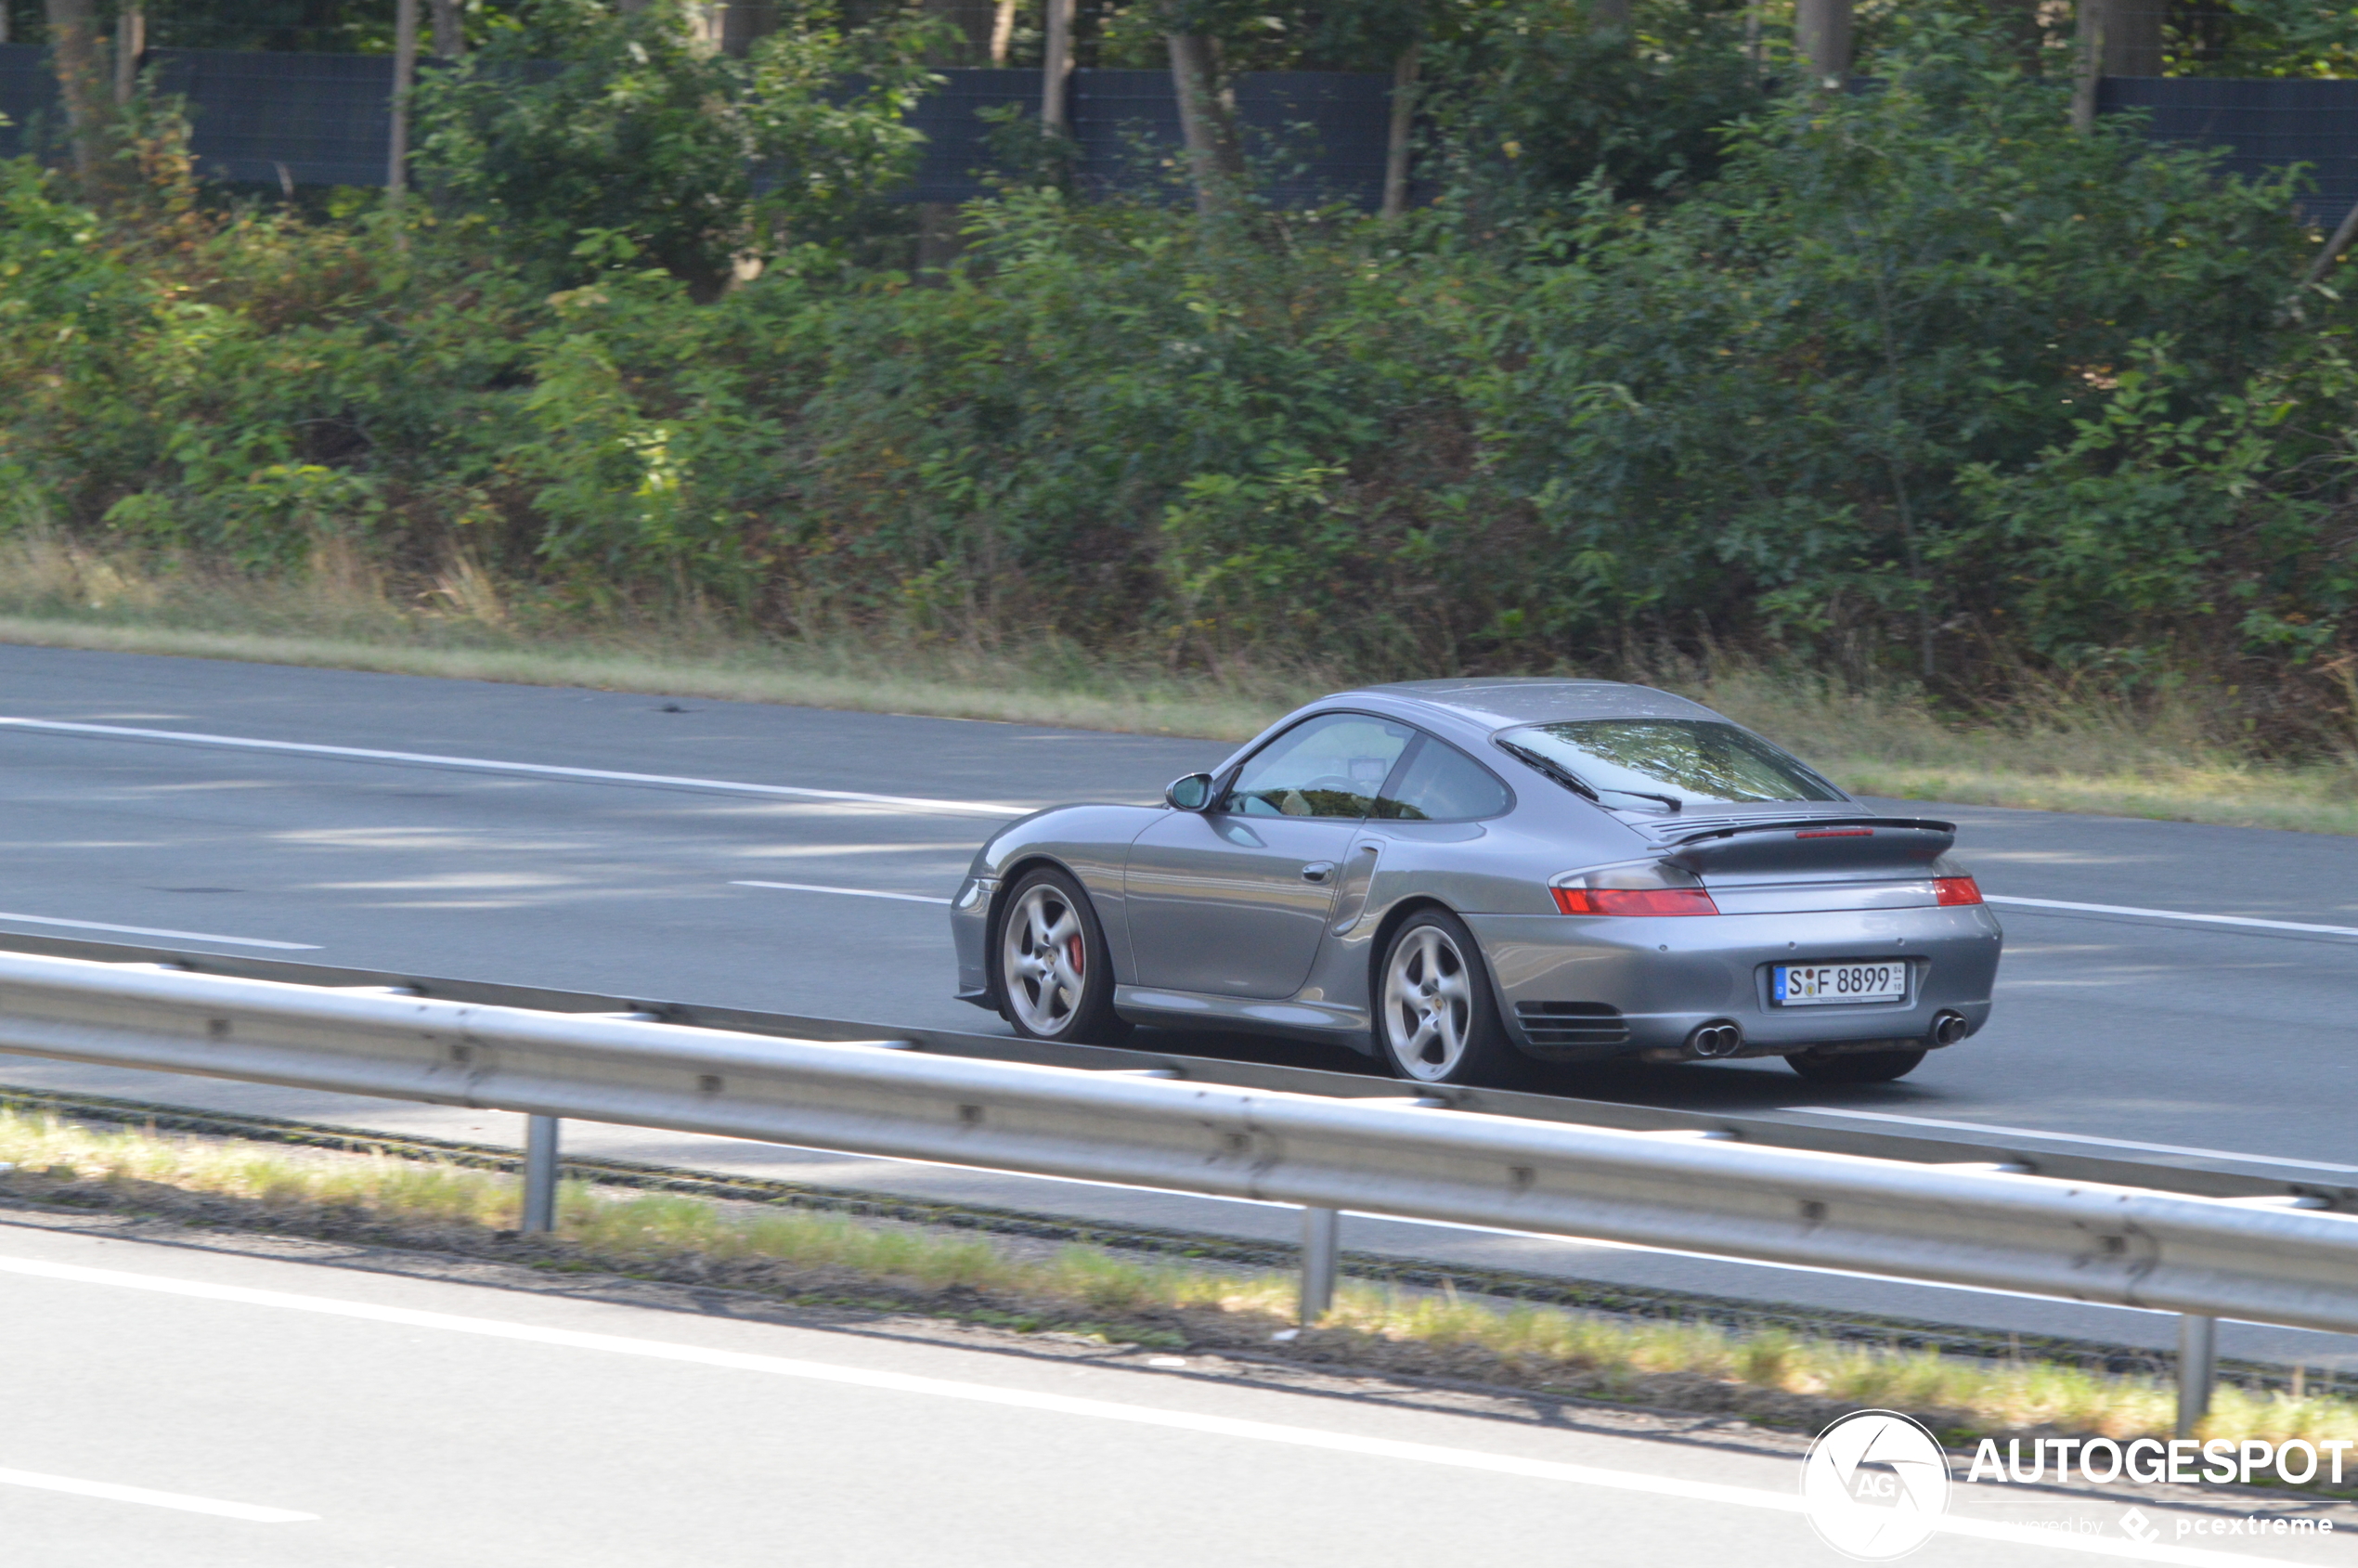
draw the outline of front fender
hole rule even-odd
[[[1003,827],[979,848],[952,905],[951,917],[959,966],[958,997],[995,1010],[1000,1001],[991,989],[988,946],[1010,882],[1035,864],[1054,864],[1073,876],[1088,895],[1105,932],[1118,978],[1135,970],[1123,900],[1123,875],[1130,843],[1171,808],[1086,804],[1051,808]]]

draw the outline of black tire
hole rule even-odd
[[[1820,1055],[1809,1051],[1786,1056],[1788,1065],[1805,1079],[1819,1082],[1858,1084],[1894,1082],[1913,1070],[1928,1054],[1923,1049],[1900,1049],[1879,1051]]]
[[[1508,1086],[1522,1082],[1533,1065],[1509,1041],[1500,1017],[1481,950],[1470,930],[1453,914],[1435,908],[1412,914],[1393,933],[1374,973],[1372,1025],[1378,1059],[1396,1077],[1421,1083]]]
[[[1075,880],[1060,869],[1042,867],[1021,875],[1004,900],[989,945],[991,977],[1003,1016],[1020,1036],[1055,1043],[1108,1044],[1126,1037],[1129,1028],[1113,1011],[1115,978],[1105,934],[1090,900]],[[1053,940],[1046,947],[1038,940],[1043,931]]]

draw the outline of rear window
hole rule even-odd
[[[1791,800],[1840,800],[1842,794],[1794,757],[1722,720],[1643,719],[1576,720],[1517,728],[1496,737],[1503,743],[1531,751],[1565,770],[1605,797],[1607,806],[1645,810],[1648,803],[1712,804]]]

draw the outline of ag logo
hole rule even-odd
[[[1891,1562],[1913,1551],[1929,1538],[1949,1505],[1950,1480],[1946,1456],[1928,1430],[1906,1416],[1884,1410],[1863,1410],[1841,1419],[1821,1432],[1804,1458],[1803,1510],[1820,1539],[1838,1552],[1858,1562]]]

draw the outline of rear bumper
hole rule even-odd
[[[1489,962],[1507,1027],[1520,1046],[1548,1059],[1594,1059],[1680,1046],[1697,1027],[1725,1019],[1741,1027],[1746,1054],[1779,1053],[1819,1044],[1924,1039],[1940,1012],[1955,1012],[1974,1033],[1986,1023],[2003,938],[1997,920],[1986,906],[1656,918],[1595,918],[1530,915],[1466,915]],[[1905,960],[1910,968],[1908,995],[1899,1003],[1783,1007],[1772,1004],[1767,971],[1773,963]]]

